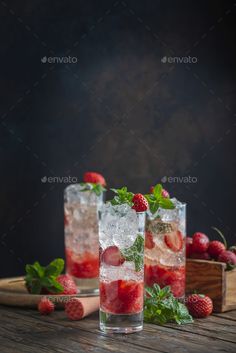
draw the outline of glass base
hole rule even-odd
[[[78,296],[95,296],[99,295],[98,280],[98,278],[94,278],[82,279],[72,276],[75,282],[79,289]]]
[[[100,311],[100,330],[104,332],[105,333],[122,333],[126,334],[133,333],[140,331],[143,329],[143,312],[142,312],[135,314],[113,314],[105,312],[101,310]]]

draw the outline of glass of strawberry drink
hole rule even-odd
[[[184,299],[185,291],[185,247],[186,225],[186,204],[180,202],[175,199],[170,199],[168,193],[159,184],[151,195],[146,195],[149,202],[149,209],[147,213],[145,240],[145,285],[151,287],[155,282],[162,287],[169,285],[173,294],[177,298]]]
[[[130,333],[142,330],[143,326],[143,305],[144,283],[144,270],[143,266],[144,248],[145,212],[136,212],[132,207],[132,203],[114,204],[110,202],[103,205],[99,214],[99,231],[100,253],[100,329],[104,332],[109,333]],[[129,192],[131,199],[133,194]]]
[[[66,272],[72,276],[78,286],[80,294],[97,294],[99,290],[98,287],[99,265],[99,252],[98,229],[98,207],[103,204],[103,191],[105,190],[100,184],[92,183],[71,184],[65,189],[64,196],[64,205],[65,241],[66,263]]]

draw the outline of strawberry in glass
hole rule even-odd
[[[100,254],[100,329],[105,332],[122,333],[130,333],[142,330],[143,326],[143,305],[144,283],[144,267],[143,269],[144,248],[145,212],[147,208],[147,202],[143,195],[128,192],[126,187],[119,189],[112,189],[116,195],[111,201],[102,206],[99,215],[99,232]]]
[[[98,207],[103,204],[103,199],[105,180],[102,175],[94,172],[88,172],[84,174],[84,182],[82,183],[70,185],[65,189],[64,196],[64,218],[65,240],[66,268],[66,272],[72,276],[79,288],[80,293],[85,294],[98,293],[99,259],[98,223]]]
[[[185,227],[186,229],[185,221],[186,217],[185,213],[186,205],[174,199],[169,199],[169,193],[162,188],[161,184],[158,184],[151,189],[152,193],[145,196],[148,201],[149,205],[147,216],[145,238],[145,285],[152,287],[156,282],[161,288],[169,285],[173,294],[176,298],[183,298],[185,293]]]

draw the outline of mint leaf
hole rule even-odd
[[[143,267],[144,247],[144,238],[139,234],[135,240],[135,241],[132,246],[126,249],[122,250],[122,254],[126,261],[133,261],[135,265],[135,271],[137,272],[141,271],[142,267]]]
[[[154,187],[153,192],[153,194],[156,195],[154,196],[158,198],[161,197],[162,192],[163,188],[161,184],[158,184]]]
[[[110,202],[112,205],[118,205],[126,203],[131,206],[133,205],[133,204],[132,200],[134,195],[132,192],[128,192],[127,187],[123,187],[120,189],[110,189],[116,194],[114,197]]]
[[[33,265],[27,264],[25,268],[27,274],[30,276],[35,277],[33,276],[38,276],[38,271],[35,269]]]
[[[48,266],[44,267],[39,264],[39,262],[35,262],[34,264],[27,264],[25,268],[26,272],[25,280],[25,284],[29,292],[33,294],[40,294],[44,290],[57,294],[63,291],[63,286],[57,282],[57,278],[61,273],[64,267],[64,259],[56,259],[51,262]]]
[[[81,189],[82,192],[89,191],[93,192],[98,196],[99,196],[104,192],[102,191],[106,191],[106,190],[101,184],[91,183],[86,183],[82,182],[79,184],[85,188]]]
[[[39,264],[40,263],[36,261],[33,265],[32,265],[35,270],[40,278],[41,277],[44,275],[44,267]]]
[[[45,269],[45,276],[54,276],[56,277],[61,274],[62,271],[64,267],[64,260],[60,258],[53,260]]]
[[[41,291],[42,287],[40,281],[32,281],[31,286],[31,293],[34,294],[39,294]]]
[[[155,214],[160,206],[162,208],[165,209],[174,209],[175,207],[175,206],[172,201],[168,198],[162,196],[162,194],[163,188],[161,184],[158,184],[154,187],[153,192],[153,193],[145,195],[149,205],[149,209],[152,214]]]
[[[144,289],[146,289],[144,304],[144,321],[150,323],[162,325],[169,322],[174,322],[178,324],[185,324],[192,323],[194,318],[190,315],[186,306],[178,301],[172,294],[169,286],[165,287],[161,289],[156,283],[152,288],[148,287]]]
[[[175,207],[175,206],[171,200],[167,198],[162,198],[159,202],[159,206],[165,209],[174,209]]]
[[[48,277],[50,278],[44,278],[41,283],[44,288],[48,288],[47,289],[49,292],[57,294],[62,292],[63,290],[63,286],[59,283],[58,283],[56,279],[52,277]]]

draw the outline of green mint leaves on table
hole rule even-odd
[[[133,204],[132,200],[134,195],[132,192],[128,192],[127,187],[123,187],[120,189],[111,189],[111,191],[112,191],[116,194],[112,200],[110,201],[112,205],[118,205],[126,203],[131,206],[133,205]]]
[[[176,299],[171,292],[169,286],[165,287],[162,290],[156,283],[152,288],[148,287],[145,288],[146,291],[144,303],[144,322],[160,325],[162,325],[170,322],[174,322],[178,324],[187,324],[193,322],[193,318],[189,313],[187,307]]]
[[[97,196],[100,196],[104,190],[105,192],[106,190],[101,184],[91,183],[86,183],[83,182],[79,184],[85,188],[81,190],[82,192],[86,191],[90,191],[94,192]]]
[[[126,261],[133,261],[135,265],[135,270],[136,272],[141,271],[141,270],[143,266],[144,242],[144,238],[139,234],[135,240],[133,244],[133,245],[126,249],[122,250],[122,254]]]
[[[26,286],[29,292],[33,294],[39,294],[43,291],[47,290],[46,291],[59,294],[59,293],[63,292],[63,286],[57,282],[56,278],[60,275],[63,270],[64,266],[64,260],[59,258],[51,262],[48,266],[44,267],[39,264],[39,262],[35,262],[34,264],[27,264],[25,268],[26,272],[25,281]]]
[[[154,187],[153,192],[153,193],[145,195],[146,198],[149,204],[149,208],[152,214],[154,214],[158,209],[160,207],[164,209],[174,209],[175,207],[175,206],[172,201],[168,198],[163,197],[162,194],[163,188],[161,184],[158,184]]]

